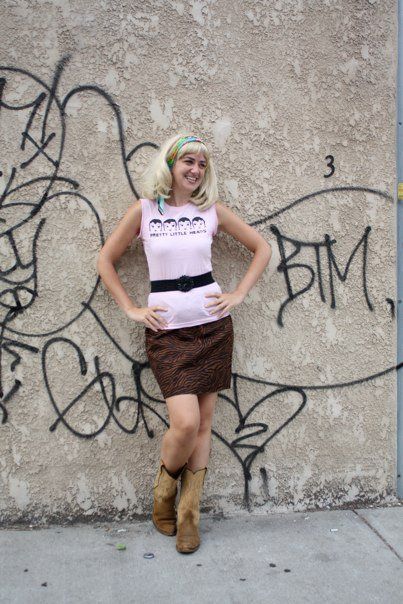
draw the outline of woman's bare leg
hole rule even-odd
[[[218,396],[217,392],[205,393],[198,395],[200,414],[200,420],[199,427],[196,438],[195,444],[188,459],[188,468],[194,472],[208,465],[211,448],[211,428],[215,406]]]
[[[162,440],[161,453],[161,457],[166,468],[173,473],[182,467],[187,461],[195,446],[200,424],[200,418],[199,401],[197,395],[193,394],[181,394],[166,398],[166,402],[168,409],[170,427],[165,433]]]

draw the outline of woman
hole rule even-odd
[[[128,317],[145,325],[145,344],[150,365],[167,404],[170,425],[162,440],[161,459],[154,487],[153,524],[164,535],[176,535],[176,549],[182,553],[191,553],[199,547],[199,505],[211,447],[211,425],[218,391],[230,387],[233,340],[233,328],[230,310],[240,304],[261,275],[271,257],[271,248],[264,238],[221,203],[217,202],[217,185],[212,159],[205,143],[194,135],[178,135],[165,142],[147,173],[143,190],[144,198],[133,203],[101,250],[98,261],[98,271],[106,287]],[[254,253],[247,272],[234,291],[224,293],[211,275],[211,240],[219,230],[226,232]],[[126,293],[113,266],[127,248],[134,236],[142,240],[147,258],[151,282],[148,307],[137,307]],[[176,514],[175,504],[179,477],[181,481],[180,498]]]

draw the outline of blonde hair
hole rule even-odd
[[[156,200],[158,196],[168,198],[172,190],[172,174],[167,163],[167,158],[170,154],[172,148],[179,139],[184,136],[194,136],[186,133],[176,135],[167,140],[162,146],[154,159],[143,175],[141,191],[143,197]],[[202,210],[206,210],[218,200],[218,194],[217,181],[213,162],[210,154],[205,144],[198,142],[189,142],[182,146],[178,152],[175,162],[182,156],[191,153],[201,153],[205,156],[206,162],[206,168],[203,180],[199,187],[191,194],[191,201]]]

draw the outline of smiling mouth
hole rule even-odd
[[[198,181],[197,180],[196,178],[192,178],[187,176],[185,176],[185,179],[192,184],[194,184]]]

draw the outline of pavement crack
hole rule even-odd
[[[390,543],[384,538],[382,534],[380,534],[378,530],[374,528],[368,520],[364,517],[360,515],[357,511],[353,509],[352,511],[360,518],[360,520],[364,522],[378,537],[395,555],[399,560],[401,562],[403,562],[403,559]]]

